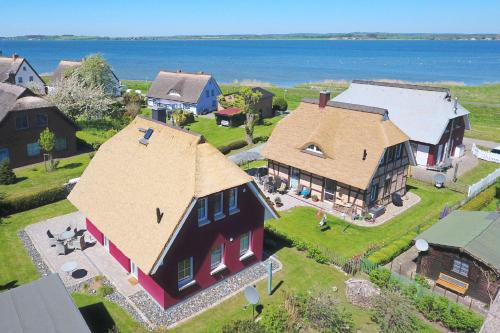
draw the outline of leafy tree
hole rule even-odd
[[[260,324],[255,322],[252,320],[237,320],[225,325],[222,329],[222,333],[266,333],[264,329]]]
[[[384,289],[374,300],[372,318],[380,327],[381,332],[388,333],[405,333],[416,332],[417,328],[415,314],[415,310],[410,300],[395,289],[390,288],[388,289]]]
[[[260,323],[265,329],[266,333],[290,333],[295,332],[294,327],[291,328],[289,315],[286,308],[282,306],[270,305],[264,309]]]
[[[246,117],[245,124],[245,128],[246,140],[248,144],[253,144],[254,142],[253,136],[254,128],[259,118],[259,115],[254,106],[260,99],[262,95],[259,91],[254,91],[249,87],[241,87],[237,95],[240,97],[235,99],[237,106],[242,110]]]
[[[132,92],[128,92],[123,95],[123,100],[125,107],[126,110],[125,115],[132,119],[136,117],[139,112],[140,112],[143,101],[143,96],[135,92],[131,91]]]
[[[10,166],[9,160],[5,160],[0,163],[0,184],[3,185],[7,185],[12,184],[16,182],[16,176],[14,172]]]
[[[69,70],[69,72],[64,74],[70,76],[74,74],[87,86],[92,87],[102,87],[106,94],[112,96],[115,88],[115,80],[111,68],[104,58],[99,54],[94,54],[85,58],[79,66]]]
[[[286,111],[288,108],[288,104],[285,98],[283,97],[277,97],[273,99],[273,104],[272,106],[273,110],[278,111]]]
[[[172,116],[177,126],[184,126],[190,123],[194,122],[194,117],[193,113],[186,111],[185,111],[178,109],[180,110],[175,110],[172,114]]]
[[[55,83],[55,88],[48,96],[49,100],[55,104],[60,110],[73,120],[83,117],[89,119],[102,119],[112,113],[112,109],[113,99],[107,94],[102,85],[88,85],[79,77],[77,73],[74,73],[69,76]]]
[[[317,331],[327,333],[349,333],[354,332],[354,323],[351,314],[338,307],[338,302],[332,294],[328,293],[321,293],[309,298],[306,305],[305,316],[310,326]]]
[[[48,169],[46,164],[46,170],[51,170],[53,169],[53,165],[52,152],[54,150],[56,139],[55,134],[52,132],[47,128],[45,128],[40,134],[38,142],[43,151],[49,155],[49,165]]]

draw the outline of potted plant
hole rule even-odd
[[[318,202],[319,200],[318,196],[315,194],[311,196],[312,201],[314,202]]]
[[[276,197],[274,201],[275,201],[275,205],[278,207],[282,207],[283,205],[282,201],[280,197]]]

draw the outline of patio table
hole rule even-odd
[[[74,261],[68,261],[61,266],[61,270],[69,275],[74,271],[75,271],[77,267],[77,263]]]
[[[71,239],[75,237],[75,232],[73,230],[69,230],[64,232],[59,235],[59,240],[64,241]]]

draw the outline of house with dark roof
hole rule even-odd
[[[45,94],[45,83],[29,62],[24,58],[14,54],[10,57],[4,57],[0,55],[0,82],[15,84],[20,86],[29,88],[39,94]]]
[[[81,66],[82,61],[61,60],[56,68],[52,74],[51,81],[48,87],[49,91],[54,89],[56,83],[61,80],[64,79],[68,72],[70,70]],[[113,71],[111,71],[111,77],[113,84],[112,91],[112,95],[116,97],[121,96],[121,82]]]
[[[333,209],[355,213],[362,213],[375,206],[382,206],[390,202],[393,193],[405,194],[409,165],[414,164],[413,157],[410,153],[409,139],[387,116],[387,110],[379,108],[330,101],[330,92],[321,92],[319,100],[304,99],[294,111],[278,123],[261,154],[268,159],[269,174],[283,179],[291,189],[305,187],[320,200],[331,203]]]
[[[52,274],[28,284],[0,293],[0,332],[9,333],[59,333],[63,332],[80,333],[91,333],[81,313],[71,298],[58,274]]]
[[[148,106],[152,109],[153,114],[159,113],[161,119],[166,112],[169,112],[179,109],[191,112],[197,115],[216,111],[218,106],[217,97],[221,94],[221,90],[213,76],[202,72],[196,73],[190,73],[179,71],[174,72],[166,71],[160,71],[151,86],[147,94]]]
[[[248,175],[205,140],[201,135],[158,121],[138,116],[126,127],[102,145],[70,194],[67,199],[86,216],[87,229],[152,297],[163,308],[170,307],[193,294],[218,282],[262,260],[265,216],[277,217],[253,181]]]
[[[463,155],[464,151],[463,141],[464,131],[470,129],[469,112],[452,97],[450,90],[446,88],[416,85],[373,81],[353,80],[348,89],[332,99],[339,102],[359,104],[387,109],[389,119],[406,134],[410,137],[412,150],[418,165],[424,166],[449,165],[450,157],[459,157]]]
[[[494,298],[500,287],[500,212],[464,211],[454,211],[416,237],[415,240],[424,239],[429,245],[428,251],[420,252],[417,268],[417,272],[435,281],[437,285],[463,295],[468,295],[489,304],[490,296]]]
[[[49,128],[56,136],[56,144],[53,154],[54,158],[70,156],[76,153],[76,133],[77,127],[75,123],[64,115],[58,108],[44,98],[36,95],[30,89],[20,86],[7,83],[0,83],[0,161],[8,159],[12,167],[36,163],[44,160],[43,153],[38,143],[39,135],[45,128]]]
[[[258,92],[262,95],[257,102],[252,106],[259,114],[261,118],[267,118],[274,117],[275,113],[273,109],[273,102],[274,94],[266,89],[259,87],[253,87],[251,91]],[[226,102],[230,102],[234,101],[235,93],[231,93],[233,94],[228,94],[224,95],[224,99]],[[219,106],[219,111],[222,111],[223,107]]]

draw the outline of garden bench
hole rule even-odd
[[[469,285],[468,283],[462,281],[450,276],[440,272],[438,280],[437,279],[436,284],[440,285],[448,289],[456,292],[462,295],[464,295],[468,289]]]

